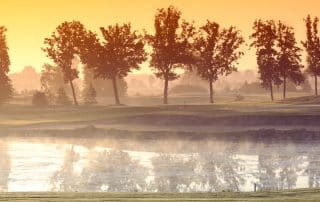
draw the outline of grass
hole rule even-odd
[[[213,121],[218,118],[225,119],[229,117],[241,117],[246,117],[261,118],[270,116],[270,118],[275,117],[287,116],[291,117],[300,116],[318,116],[320,113],[320,108],[316,105],[308,106],[279,103],[261,102],[230,102],[221,104],[205,105],[171,105],[165,106],[161,105],[145,106],[94,106],[88,107],[84,106],[64,108],[63,107],[47,108],[37,108],[27,105],[15,105],[11,104],[0,107],[0,128],[23,127],[35,125],[39,126],[47,124],[56,125],[65,125],[78,124],[87,125],[100,123],[101,124],[135,124],[139,125],[158,124],[166,124],[165,119],[176,121],[186,125],[191,124],[195,124],[203,120],[203,123]],[[200,121],[197,122],[192,121],[193,119]],[[192,123],[184,122],[189,120]]]
[[[27,193],[0,193],[0,201],[17,201],[21,202],[46,201],[56,202],[69,201],[75,202],[86,201],[157,201],[256,201],[254,202],[263,201],[281,201],[285,202],[298,201],[320,201],[320,189],[297,189],[299,190],[285,191],[256,192],[256,193],[251,192],[245,193],[230,192],[208,193],[69,193],[49,192],[37,193],[33,192]]]

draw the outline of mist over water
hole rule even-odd
[[[0,191],[91,191],[98,192],[102,191],[113,192],[204,192],[227,191],[253,191],[255,183],[258,190],[268,190],[319,187],[320,183],[320,149],[317,145],[319,140],[304,142],[284,140],[263,142],[247,140],[236,141],[228,140],[223,141],[210,139],[194,140],[179,139],[169,140],[144,140],[122,139],[118,140],[103,138],[45,138],[41,137],[35,138],[5,138],[0,143]]]

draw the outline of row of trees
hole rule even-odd
[[[107,79],[112,82],[116,105],[120,103],[117,81],[123,80],[133,69],[139,69],[139,65],[149,59],[146,46],[150,46],[150,65],[156,76],[164,81],[163,103],[168,104],[168,88],[169,82],[179,77],[176,70],[182,68],[196,71],[200,77],[208,81],[210,92],[210,102],[213,103],[213,83],[222,75],[227,75],[236,70],[239,58],[244,54],[241,50],[244,40],[237,28],[233,27],[221,28],[218,23],[208,20],[206,24],[197,29],[194,24],[181,19],[181,12],[172,6],[166,8],[158,9],[155,16],[154,23],[155,33],[151,34],[147,33],[143,35],[132,29],[129,23],[121,25],[117,24],[100,29],[103,39],[99,38],[97,34],[87,29],[79,21],[63,22],[44,42],[45,46],[43,50],[53,61],[63,74],[64,82],[70,85],[74,104],[78,105],[74,81],[79,75],[78,70],[72,66],[73,59],[77,58],[91,70],[94,78]],[[298,47],[293,28],[282,22],[256,20],[253,27],[254,32],[251,36],[252,42],[250,46],[256,48],[257,63],[259,70],[261,82],[265,88],[270,90],[271,97],[273,101],[273,86],[283,85],[283,98],[286,98],[286,84],[288,80],[296,84],[301,84],[304,80],[301,62],[301,49]],[[309,15],[306,20],[307,38],[303,45],[307,51],[308,72],[315,77],[315,93],[317,96],[317,77],[320,73],[320,41],[318,31],[318,18],[311,19]],[[1,62],[1,71],[0,76],[6,75],[10,65],[5,38],[5,28],[1,28],[0,38]],[[6,89],[10,89],[10,84],[8,80]]]
[[[115,104],[120,104],[117,86],[117,79],[121,79],[134,69],[139,69],[139,65],[143,62],[147,60],[147,54],[145,50],[145,45],[151,46],[152,50],[150,64],[154,71],[156,76],[164,80],[164,86],[163,103],[168,104],[168,85],[170,81],[178,78],[176,71],[177,68],[194,68],[202,78],[208,80],[210,88],[210,102],[213,102],[213,90],[212,85],[219,75],[225,75],[229,74],[236,69],[235,65],[237,61],[243,53],[238,49],[244,41],[239,32],[235,27],[225,28],[220,28],[219,24],[209,21],[197,31],[193,24],[181,19],[181,12],[172,6],[165,9],[159,9],[156,14],[154,23],[155,29],[155,34],[153,35],[147,33],[143,36],[132,30],[130,24],[116,25],[105,28],[100,28],[104,40],[100,41],[96,34],[89,30],[85,29],[81,23],[76,21],[62,23],[50,37],[45,39],[46,47],[43,49],[52,60],[64,71],[65,81],[69,83],[73,93],[74,104],[79,105],[74,91],[73,80],[79,76],[77,70],[72,68],[72,59],[77,55],[87,67],[92,69],[96,78],[109,79],[112,81],[114,90]]]

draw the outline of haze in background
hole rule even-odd
[[[307,14],[318,15],[319,11],[320,1],[316,0],[243,0],[239,1],[231,0],[144,0],[81,0],[77,1],[71,0],[57,0],[53,1],[47,0],[0,0],[0,25],[5,25],[8,29],[7,37],[11,62],[11,72],[16,72],[20,71],[27,65],[34,66],[39,73],[41,66],[46,62],[50,62],[41,50],[44,38],[50,36],[51,32],[63,21],[75,20],[79,20],[88,28],[98,32],[100,27],[116,23],[131,22],[134,28],[140,30],[145,29],[151,33],[153,30],[153,20],[156,9],[173,5],[177,7],[182,11],[183,17],[188,20],[194,20],[197,26],[204,24],[207,19],[215,20],[223,26],[228,26],[233,25],[241,30],[247,41],[249,43],[248,37],[252,31],[251,27],[254,20],[258,18],[282,20],[295,28],[297,37],[299,41],[304,39],[305,35],[305,29],[303,19]],[[239,69],[242,70],[255,68],[256,66],[254,51],[245,47],[246,52],[245,56],[240,60]],[[146,62],[139,73],[145,74],[151,73]]]

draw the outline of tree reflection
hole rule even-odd
[[[72,191],[76,190],[77,186],[78,176],[75,174],[74,169],[74,165],[79,159],[79,154],[74,151],[74,147],[73,145],[70,149],[66,149],[63,164],[60,170],[54,173],[53,177],[51,178],[52,190],[55,191]]]
[[[192,157],[185,155],[178,155],[162,154],[157,156],[152,159],[152,163],[154,168],[154,176],[155,174],[154,182],[157,191],[162,192],[185,192],[190,190],[190,185],[194,176],[194,171],[195,161],[192,161]]]
[[[205,185],[208,191],[220,191],[224,190],[233,191],[239,191],[241,186],[245,183],[245,179],[241,175],[240,170],[242,169],[241,160],[235,158],[232,153],[224,152],[226,153],[208,153],[200,155],[200,174],[202,182],[202,185],[206,190]]]
[[[125,192],[146,191],[173,192],[196,192],[233,191],[242,191],[247,180],[254,180],[249,177],[255,177],[257,181],[258,190],[292,189],[297,186],[298,175],[304,165],[305,159],[300,155],[296,145],[291,145],[287,144],[284,148],[280,146],[277,150],[274,144],[260,149],[256,168],[254,163],[250,166],[250,161],[256,162],[254,155],[240,155],[239,149],[235,147],[227,148],[222,152],[214,152],[190,154],[168,154],[164,153],[155,155],[150,159],[153,167],[150,171],[137,160],[131,158],[130,152],[119,151],[115,150],[102,150],[92,149],[86,158],[87,161],[77,175],[74,171],[75,164],[79,162],[79,155],[74,151],[73,147],[66,151],[64,162],[61,168],[53,177],[53,184],[54,190],[65,191],[96,191]],[[309,153],[308,149],[308,158],[309,162],[307,171],[309,178],[309,187],[319,187],[320,183],[320,157],[317,152]]]
[[[80,183],[81,190],[86,191],[105,191],[118,192],[127,191],[125,192],[141,191],[145,189],[146,180],[145,180],[148,174],[146,168],[140,165],[138,161],[131,158],[127,152],[120,151],[114,150],[110,150],[112,151],[92,152],[88,156],[89,161],[87,165],[83,170],[81,174]]]
[[[10,157],[8,153],[8,147],[6,142],[4,141],[0,141],[0,191],[8,191],[8,182],[11,166]]]
[[[280,169],[279,176],[279,188],[282,189],[292,189],[296,187],[297,177],[298,179],[298,175],[297,173],[301,170],[299,166],[301,162],[301,157],[300,157],[294,153],[286,155],[280,155],[279,158],[279,171]]]
[[[148,173],[145,167],[141,166],[138,161],[132,159],[127,152],[117,151],[113,150],[109,151],[90,151],[88,157],[88,161],[86,165],[78,175],[74,171],[74,165],[79,159],[79,154],[76,153],[73,148],[66,150],[64,162],[61,169],[52,176],[52,186],[54,191],[103,191],[120,192],[125,191],[130,192],[137,191],[141,191],[145,189],[146,179]]]
[[[319,149],[317,149],[317,146],[312,146],[312,147],[307,156],[308,165],[305,172],[308,176],[309,184],[309,188],[319,188],[320,186],[320,156]]]
[[[258,158],[258,172],[256,176],[259,182],[257,187],[261,190],[289,189],[295,188],[297,183],[298,173],[301,169],[300,166],[302,162],[302,158],[297,152],[297,148],[291,144],[287,144],[285,149],[284,145],[278,150],[274,150],[268,153],[264,152],[266,154],[260,154]]]
[[[157,191],[164,192],[177,192],[210,191],[220,191],[224,190],[235,191],[240,191],[240,186],[244,184],[245,180],[239,173],[241,166],[239,160],[234,158],[233,154],[227,153],[200,153],[202,154],[186,155],[175,155],[163,154],[153,158],[152,160],[155,178],[154,182]]]

